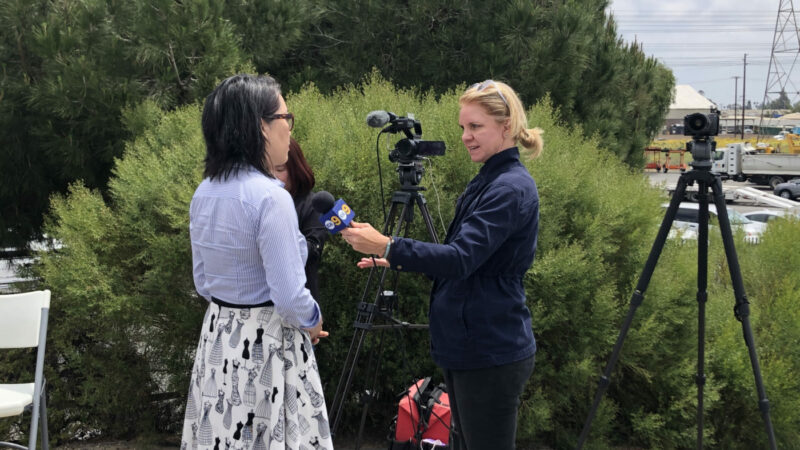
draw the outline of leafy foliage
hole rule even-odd
[[[639,45],[619,41],[613,19],[604,12],[609,0],[466,1],[438,0],[425,2],[334,0],[196,0],[192,1],[156,0],[109,1],[97,0],[9,0],[0,4],[0,139],[7,149],[0,154],[0,171],[8,175],[0,187],[0,240],[3,246],[22,246],[39,232],[50,194],[65,193],[68,185],[77,180],[106,196],[112,161],[121,155],[125,141],[134,136],[123,124],[123,111],[148,99],[169,110],[201,100],[220,79],[242,70],[273,74],[292,92],[311,81],[328,95],[341,86],[358,82],[375,68],[399,87],[431,89],[439,96],[459,85],[493,77],[510,82],[530,105],[548,95],[567,125],[581,125],[587,136],[597,135],[601,143],[634,168],[642,163],[641,149],[662,124],[674,81],[670,72],[652,58],[646,58]]]
[[[796,269],[799,263],[797,234],[800,227],[800,221],[782,219],[771,222],[759,245],[739,247],[739,256],[750,312],[750,320],[768,399],[777,440],[783,448],[795,448],[800,439],[800,418],[797,413],[799,403],[797,374],[800,369],[798,314],[796,304],[800,291]],[[714,344],[715,351],[709,355],[709,367],[720,379],[720,395],[723,401],[709,411],[710,420],[714,425],[720,447],[743,448],[767,447],[768,443],[760,416],[753,413],[758,401],[751,364],[747,354],[741,326],[732,313],[735,295],[728,279],[724,278],[728,269],[721,255],[717,255],[716,261],[710,260],[720,271],[721,282],[716,287],[721,302],[716,307],[715,316],[709,319],[720,337]]]
[[[193,291],[187,212],[191,196],[201,177],[204,151],[196,105],[165,113],[153,102],[126,110],[122,119],[135,138],[126,145],[125,156],[116,163],[107,198],[76,183],[66,197],[55,197],[47,231],[65,245],[61,250],[43,253],[38,271],[54,296],[48,351],[51,425],[63,439],[93,429],[107,436],[123,436],[155,430],[175,430],[180,422],[192,357],[205,304]],[[574,447],[595,391],[595,378],[607,361],[660,216],[660,195],[640,176],[574,127],[564,126],[547,98],[529,110],[529,123],[545,129],[546,146],[542,157],[525,162],[539,185],[542,217],[538,256],[525,281],[538,344],[537,367],[522,400],[518,444]],[[457,98],[463,86],[440,95],[396,87],[374,73],[361,84],[325,94],[310,84],[286,100],[298,119],[294,133],[315,170],[319,187],[343,196],[362,220],[380,226],[392,190],[399,188],[394,166],[386,156],[398,137],[383,138],[374,154],[376,131],[363,125],[364,112],[380,108],[414,112],[424,127],[424,138],[446,141],[447,154],[428,161],[422,183],[439,237],[453,214],[455,199],[479,167],[470,162],[459,141]],[[653,449],[693,446],[697,389],[694,379],[696,353],[695,244],[669,241],[629,333],[607,395],[594,422],[589,445],[595,449],[629,444]],[[777,254],[800,255],[788,246],[800,223],[785,221],[772,225],[759,246],[740,246],[740,257],[753,313],[751,318],[780,442],[797,441],[799,392],[792,376],[800,365],[792,330],[800,329],[791,301],[799,294],[791,263],[769,272],[759,271]],[[733,299],[720,239],[712,234],[707,328],[706,443],[727,448],[764,447],[762,426],[740,328],[730,312]],[[367,334],[346,405],[342,433],[354,433],[360,414],[358,399],[371,386],[364,367],[374,357],[382,363],[367,429],[384,430],[396,408],[395,395],[417,377],[437,373],[428,355],[428,333],[408,330],[401,333]],[[327,246],[321,270],[323,315],[331,336],[316,349],[328,401],[332,399],[354,331],[351,325],[368,275],[354,266],[358,256],[342,241],[334,237]],[[429,283],[425,277],[406,274],[399,278],[397,318],[413,323],[426,321]],[[430,240],[418,214],[409,231],[412,237]],[[2,374],[11,374],[20,363],[3,355]]]
[[[152,120],[152,104],[128,112],[128,121],[137,122],[137,115],[147,114],[153,125],[127,147],[125,158],[117,163],[110,186],[111,203],[107,206],[99,194],[78,185],[73,186],[67,198],[56,197],[53,202],[54,220],[45,228],[65,244],[63,249],[42,254],[40,274],[52,290],[59,293],[53,304],[48,346],[52,411],[56,413],[50,424],[68,438],[80,431],[98,430],[110,436],[126,436],[145,431],[168,429],[171,423],[153,413],[154,396],[186,391],[188,372],[182,369],[191,364],[189,349],[196,340],[196,329],[203,312],[201,305],[194,301],[191,274],[187,207],[197,180],[201,175],[200,163],[204,154],[204,146],[199,129],[199,112],[196,106],[181,109],[156,120]]]
[[[779,97],[767,103],[764,107],[766,109],[792,109],[792,103],[787,94],[784,90],[780,90]]]
[[[249,68],[231,24],[221,18],[222,4],[216,1],[176,2],[171,0],[122,2],[91,0],[69,1],[13,0],[0,5],[0,54],[3,66],[0,88],[0,139],[6,147],[0,155],[0,169],[6,176],[0,188],[0,243],[21,246],[39,231],[49,196],[55,192],[65,192],[67,185],[76,180],[92,189],[105,189],[114,158],[120,156],[129,135],[122,122],[122,110],[150,98],[166,109],[193,102],[207,95],[219,79],[228,74]]]
[[[614,20],[606,14],[607,0],[509,1],[467,1],[437,0],[410,4],[404,1],[364,2],[356,0],[330,0],[324,3],[318,20],[309,27],[305,41],[292,50],[292,57],[279,65],[258,67],[274,73],[296,87],[311,79],[325,92],[343,84],[356,82],[373,67],[399,86],[431,88],[441,94],[461,83],[472,83],[489,77],[507,81],[518,90],[525,102],[534,103],[548,94],[567,125],[581,124],[588,137],[597,133],[602,144],[633,167],[642,164],[642,149],[661,126],[671,100],[674,78],[669,70],[652,58],[647,58],[638,43],[626,44],[618,37]]]

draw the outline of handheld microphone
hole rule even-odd
[[[349,226],[355,214],[349,206],[341,198],[337,201],[334,201],[334,197],[327,191],[320,191],[316,193],[312,199],[312,206],[316,211],[320,213],[320,221],[331,234],[335,234]]]
[[[335,203],[335,199],[329,192],[325,191],[320,191],[313,194],[311,201],[313,209],[321,214],[323,214],[327,212],[332,209]]]
[[[368,126],[376,128],[380,128],[388,123],[397,119],[399,117],[392,113],[387,111],[381,110],[371,111],[367,116],[366,121]]]

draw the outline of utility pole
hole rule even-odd
[[[744,54],[743,75],[743,95],[742,120],[742,124],[741,139],[744,140],[745,119],[746,101],[746,94],[745,96],[746,88],[746,79],[747,53]]]
[[[733,134],[735,134],[737,130],[735,130],[738,118],[738,110],[737,106],[738,100],[738,82],[739,76],[734,76],[735,82],[734,106],[734,119]]]

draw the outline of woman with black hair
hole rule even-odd
[[[317,442],[327,448],[332,448],[320,378],[312,346],[325,336],[320,308],[305,285],[306,238],[300,233],[291,196],[274,176],[275,167],[286,163],[294,117],[288,110],[278,83],[268,76],[235,75],[221,82],[206,99],[202,116],[202,127],[206,148],[204,179],[195,192],[190,205],[190,232],[195,287],[200,295],[210,302],[202,326],[192,374],[183,430],[182,448],[209,448],[216,442],[231,442],[235,448],[248,447],[268,435],[268,440],[280,442],[281,448],[300,449]],[[228,384],[224,367],[233,367]]]
[[[308,250],[308,256],[305,267],[306,279],[306,286],[310,291],[315,299],[319,302],[318,270],[325,242],[330,234],[319,220],[320,214],[312,206],[313,189],[315,185],[315,179],[314,174],[306,159],[300,146],[294,139],[290,137],[290,148],[286,164],[276,166],[274,175],[284,183],[284,187],[292,196],[297,214],[300,231],[306,238]]]

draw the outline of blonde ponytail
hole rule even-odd
[[[538,157],[541,153],[543,149],[543,137],[542,139],[543,130],[537,127],[530,129],[523,129],[518,136],[518,140],[525,149],[528,150],[528,155],[532,158]]]

